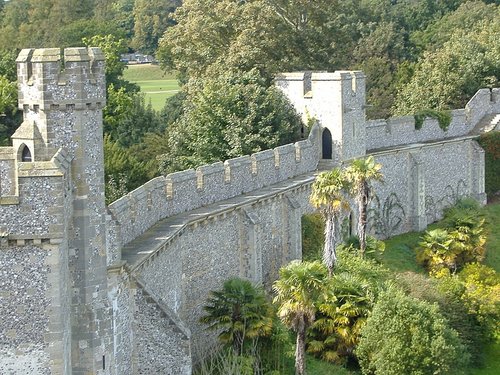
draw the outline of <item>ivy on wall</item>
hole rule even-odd
[[[441,111],[429,109],[425,109],[418,112],[414,115],[415,121],[415,129],[419,130],[422,128],[424,120],[427,118],[432,118],[437,120],[440,127],[443,131],[447,130],[451,122],[451,115],[450,111]]]

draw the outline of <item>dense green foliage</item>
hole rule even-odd
[[[481,135],[478,141],[485,151],[485,191],[488,195],[490,197],[500,192],[500,132],[492,132]]]
[[[308,333],[308,351],[329,362],[345,363],[349,360],[355,360],[354,350],[359,341],[361,331],[373,307],[375,300],[385,281],[389,276],[388,271],[373,261],[364,259],[346,251],[339,251],[339,264],[333,276],[329,279],[326,297],[319,305],[316,319]]]
[[[205,314],[200,321],[206,324],[208,328],[219,331],[219,338],[222,343],[229,344],[232,348],[234,353],[238,355],[243,355],[245,347],[257,342],[260,337],[269,336],[272,330],[272,313],[269,305],[262,290],[252,285],[248,280],[244,280],[237,278],[232,278],[224,282],[222,289],[217,291],[212,291],[204,308]]]
[[[485,254],[485,247],[486,237],[484,231],[484,218],[481,217],[479,208],[475,202],[471,204],[468,200],[460,202],[455,206],[445,211],[444,219],[440,224],[440,228],[433,229],[425,232],[417,249],[417,260],[421,263],[433,274],[438,274],[443,271],[448,271],[454,273],[468,263],[483,261]]]
[[[381,268],[370,260],[362,260],[349,251],[349,242],[357,242],[348,238],[347,243],[339,247],[338,251],[340,255],[332,280],[336,280],[330,287],[329,299],[323,299],[316,314],[316,321],[308,332],[308,351],[326,360],[351,363],[358,361],[355,351],[349,350],[343,337],[334,331],[339,329],[350,339],[355,348],[367,317],[367,301],[371,301],[370,314],[379,291],[383,290],[386,281],[409,296],[431,304],[437,304],[438,310],[446,320],[448,326],[456,331],[461,344],[471,361],[471,366],[481,366],[490,359],[484,353],[498,335],[499,307],[499,291],[498,276],[493,269],[476,263],[466,263],[461,267],[462,271],[453,274],[448,271],[437,273],[438,278],[430,278],[416,263],[415,249],[421,241],[419,233],[407,233],[385,241],[387,250],[381,254],[375,253],[375,257],[390,267],[391,271]],[[444,220],[432,226],[437,229],[459,227],[466,224],[483,226],[482,221],[486,218],[482,235],[487,237],[487,260],[494,267],[499,268],[498,255],[498,231],[497,224],[500,219],[500,205],[492,205],[483,210],[474,200],[466,199],[461,201],[455,206],[446,210]],[[315,225],[307,226],[312,232],[306,238],[321,238],[324,226],[320,225],[318,216]],[[309,251],[308,259],[322,259],[317,243],[313,251]],[[349,303],[341,310],[338,296],[347,291],[345,300]],[[325,314],[320,310],[326,302],[329,314]],[[311,222],[311,218],[307,217],[304,222]],[[369,289],[376,293],[365,294]],[[338,315],[343,310],[347,316]],[[360,327],[358,334],[352,334]]]
[[[438,306],[407,296],[399,290],[390,288],[380,295],[362,331],[360,341],[356,351],[363,374],[385,374],[389,375],[410,374],[462,374],[468,363],[469,358],[455,331],[448,327],[446,320],[439,311]]]
[[[255,69],[248,72],[222,72],[217,76],[198,81],[191,81],[185,88],[187,96],[183,104],[183,111],[171,126],[167,127],[165,137],[168,153],[164,155],[161,171],[165,173],[198,166],[204,164],[249,154],[291,142],[297,138],[300,127],[300,119],[291,105],[281,92],[273,86],[268,87]]]
[[[424,121],[427,117],[433,118],[437,120],[439,125],[441,129],[446,130],[451,122],[451,114],[447,111],[428,110],[423,110],[419,111],[414,115],[415,121],[415,129],[421,129]]]

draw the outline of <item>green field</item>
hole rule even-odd
[[[166,99],[172,96],[179,91],[179,87],[178,82],[173,74],[165,74],[158,65],[144,64],[138,65],[128,65],[124,72],[124,78],[129,81],[138,84],[146,97],[146,102],[151,101],[152,107],[156,110],[160,110],[163,108]]]

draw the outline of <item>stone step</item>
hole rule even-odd
[[[319,161],[317,168],[318,171],[326,171],[331,170],[339,165],[332,160],[328,159],[323,159]]]
[[[482,134],[483,133],[492,131],[496,129],[500,129],[500,114],[488,114],[483,117],[478,123],[472,131],[471,134],[476,135]]]

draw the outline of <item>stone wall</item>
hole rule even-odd
[[[384,176],[384,182],[375,184],[375,198],[371,203],[368,222],[371,232],[379,237],[384,238],[414,230],[422,230],[429,224],[441,218],[443,209],[452,205],[461,198],[472,197],[485,204],[484,187],[481,186],[481,172],[484,168],[484,157],[483,152],[474,140],[470,138],[422,145],[414,145],[394,150],[377,152],[373,153],[377,162],[383,165],[381,171]]]
[[[170,238],[160,250],[154,253],[149,260],[134,270],[154,296],[162,301],[184,322],[191,332],[195,361],[203,355],[199,351],[216,342],[214,332],[207,332],[199,321],[203,311],[202,308],[210,291],[220,289],[224,281],[233,276],[246,278],[269,288],[278,275],[279,268],[290,261],[301,257],[301,249],[300,220],[303,214],[312,212],[309,199],[311,179],[307,184],[279,192],[264,199],[258,199],[235,209],[233,208],[196,218],[182,227],[176,235]]]
[[[134,295],[134,302],[135,306],[133,326],[134,332],[134,342],[133,357],[137,367],[133,373],[143,375],[156,374],[175,375],[184,374],[188,375],[192,373],[191,351],[190,332],[178,321],[173,321],[170,315],[166,313],[169,309],[162,302],[148,293],[147,288],[136,281],[136,287]]]
[[[487,89],[480,89],[468,103],[464,109],[455,110],[451,111],[452,120],[450,125],[446,131],[442,130],[435,119],[426,119],[421,129],[415,129],[415,121],[413,116],[407,116],[391,118],[386,120],[377,120],[367,121],[366,126],[366,150],[373,150],[383,148],[400,146],[410,144],[441,140],[468,135],[475,127],[487,114],[500,113],[500,89],[493,89],[491,92]]]
[[[152,180],[108,206],[111,216],[108,217],[108,228],[115,231],[120,230],[121,236],[110,233],[108,248],[111,252],[108,256],[113,259],[119,259],[119,256],[113,253],[143,233],[161,219],[256,190],[296,176],[314,171],[319,159],[318,129],[314,128],[311,132],[308,139],[251,155],[199,167],[197,170],[188,170],[170,174],[165,177],[158,177]]]

